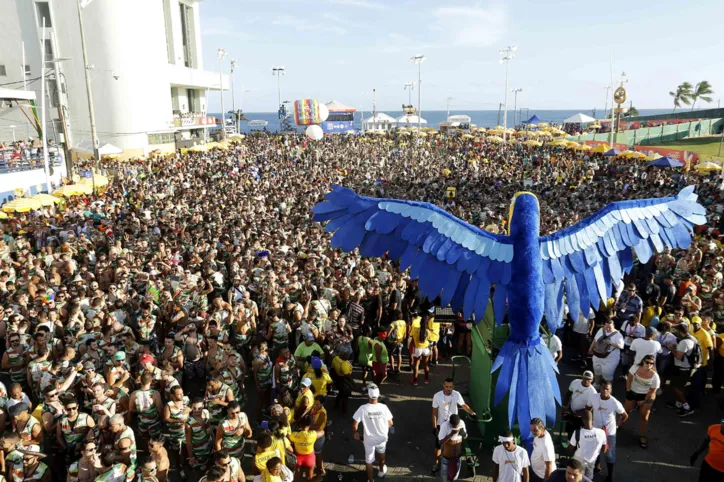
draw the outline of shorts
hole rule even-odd
[[[402,342],[398,343],[389,343],[387,344],[388,352],[389,356],[397,356],[402,354],[403,344]]]
[[[413,354],[413,358],[419,358],[423,357],[425,358],[430,356],[431,351],[429,347],[424,347],[426,348],[414,348]]]
[[[385,376],[386,374],[387,368],[387,364],[382,362],[378,363],[379,362],[373,362],[372,364],[372,368],[374,375],[379,376]]]
[[[314,454],[321,454],[326,438],[324,435],[323,437],[317,438],[314,444]]]
[[[365,464],[373,464],[375,461],[375,453],[380,454],[384,454],[386,450],[386,446],[387,440],[377,445],[373,444],[369,444],[365,439],[364,443],[365,455]]]
[[[692,374],[692,370],[688,369],[681,369],[677,367],[673,370],[671,381],[671,385],[675,388],[683,391],[690,379]]]
[[[640,394],[629,390],[629,391],[626,392],[626,400],[629,401],[644,401],[646,398],[646,394]]]
[[[315,453],[313,452],[309,454],[296,454],[297,462],[296,467],[315,467],[316,460]]]

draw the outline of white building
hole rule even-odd
[[[378,112],[363,121],[363,125],[362,129],[365,131],[378,131],[385,132],[393,130],[397,124],[397,120],[384,113]]]
[[[207,114],[207,90],[220,90],[219,72],[203,70],[199,9],[199,0],[83,0],[82,14],[90,69],[97,130],[100,143],[118,146],[128,155],[146,154],[154,149],[173,150],[177,141],[194,138],[203,139],[211,121]],[[69,144],[74,147],[90,143],[91,137],[78,14],[77,0],[0,0],[0,84],[15,83],[8,87],[23,89],[23,70],[29,87],[40,97],[40,82],[42,22],[45,17],[46,33],[46,59],[69,58],[59,63],[48,63],[47,88],[51,104],[48,113],[48,137],[62,141],[63,122],[59,121],[59,112],[64,112]],[[0,125],[25,125],[23,114],[16,109],[0,118]],[[8,140],[11,134],[8,129],[0,129],[0,140]],[[228,87],[229,77],[223,76],[223,89]],[[23,42],[26,60],[23,68]]]

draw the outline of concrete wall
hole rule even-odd
[[[8,173],[0,175],[0,202],[4,203],[14,198],[14,190],[17,188],[22,188],[26,190],[26,195],[33,195],[42,192],[46,192],[44,169],[36,169],[34,170]],[[66,174],[65,164],[53,167],[54,173],[51,177],[51,183],[56,187],[60,185],[62,176],[63,178]]]

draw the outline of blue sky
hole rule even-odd
[[[408,58],[420,52],[427,57],[422,66],[423,111],[443,109],[449,96],[453,110],[497,109],[505,90],[505,66],[500,64],[498,51],[507,44],[519,47],[515,59],[510,62],[509,89],[522,88],[517,106],[533,109],[604,109],[605,88],[610,82],[609,60],[612,55],[616,78],[623,71],[627,72],[629,97],[637,108],[667,108],[673,105],[668,93],[683,81],[709,80],[715,91],[713,107],[724,93],[724,57],[716,20],[724,17],[724,0],[677,1],[673,0],[548,1],[372,0],[207,0],[200,4],[205,69],[217,71],[216,49],[223,46],[237,61],[237,106],[242,83],[245,91],[242,108],[248,112],[275,111],[277,102],[276,79],[271,73],[271,66],[284,65],[287,74],[281,79],[283,100],[311,98],[326,102],[333,99],[358,108],[371,109],[371,90],[376,89],[377,110],[398,110],[407,99],[404,83],[417,80],[417,67]],[[219,110],[219,93],[209,95],[211,112]]]

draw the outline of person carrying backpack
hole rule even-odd
[[[676,409],[680,417],[684,417],[690,415],[696,411],[688,403],[685,393],[685,388],[697,369],[700,369],[702,361],[702,351],[697,339],[690,335],[688,324],[682,323],[676,326],[679,340],[674,354],[674,372],[671,381],[671,385],[674,391],[675,401],[667,403],[668,407]]]

